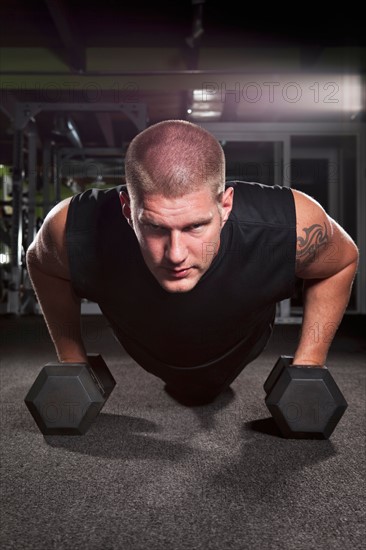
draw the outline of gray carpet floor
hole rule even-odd
[[[242,372],[229,389],[212,404],[189,407],[180,404],[164,391],[164,383],[145,371],[128,356],[115,339],[103,316],[83,316],[83,335],[88,351],[101,353],[118,383],[101,413],[85,436],[42,436],[25,406],[24,397],[44,363],[55,360],[55,353],[42,318],[38,316],[4,317],[0,318],[1,448],[1,525],[0,544],[2,549],[161,550],[243,550],[247,549],[276,550],[356,550],[364,548],[366,532],[365,411],[365,379],[366,367],[365,316],[348,316],[342,323],[328,357],[328,366],[350,405],[330,439],[325,441],[284,440],[276,431],[264,402],[263,384],[278,356],[295,352],[299,326],[277,325],[267,349]]]

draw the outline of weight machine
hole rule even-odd
[[[36,203],[37,180],[38,176],[37,165],[37,143],[39,139],[36,121],[37,114],[45,111],[64,112],[118,112],[122,113],[133,122],[138,132],[142,131],[147,126],[147,109],[144,103],[66,103],[18,102],[15,106],[13,149],[12,190],[11,200],[3,201],[4,205],[9,204],[12,208],[10,235],[10,268],[5,309],[2,313],[21,315],[32,313],[36,313],[36,299],[27,272],[25,261],[26,251],[33,240],[37,231],[36,214],[36,207],[43,207],[43,220],[53,206],[61,200],[61,190],[59,169],[62,152],[53,147],[50,140],[46,140],[43,146],[42,169],[43,199],[41,203]],[[28,195],[25,201],[24,192],[25,173],[24,150],[24,140],[26,135],[28,142],[27,177],[28,181]],[[98,150],[83,149],[75,149],[79,155],[80,152],[98,154]],[[55,196],[53,201],[50,197],[50,188],[53,184]],[[73,155],[69,149],[67,155]],[[122,147],[118,154],[122,154]]]

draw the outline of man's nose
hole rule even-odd
[[[165,251],[165,255],[169,262],[176,265],[182,264],[186,260],[187,256],[187,249],[184,241],[184,237],[178,232],[172,231],[169,237],[167,242]]]

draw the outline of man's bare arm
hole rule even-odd
[[[26,261],[29,275],[58,357],[59,362],[87,362],[87,356],[81,333],[81,299],[75,295],[71,285],[65,238],[65,228],[68,206],[70,199],[66,199],[51,210],[33,242],[27,251]]]
[[[315,200],[300,192],[293,190],[296,205],[297,227],[296,275],[304,280],[303,285],[303,320],[300,339],[294,358],[294,363],[305,364],[324,365],[332,342],[346,310],[349,301],[353,283],[358,267],[359,254],[357,246],[351,238],[337,222],[328,216],[324,210]]]

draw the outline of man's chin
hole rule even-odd
[[[199,280],[199,277],[187,277],[177,280],[172,280],[161,278],[157,278],[159,283],[164,290],[170,293],[183,293],[191,291],[195,287]]]

